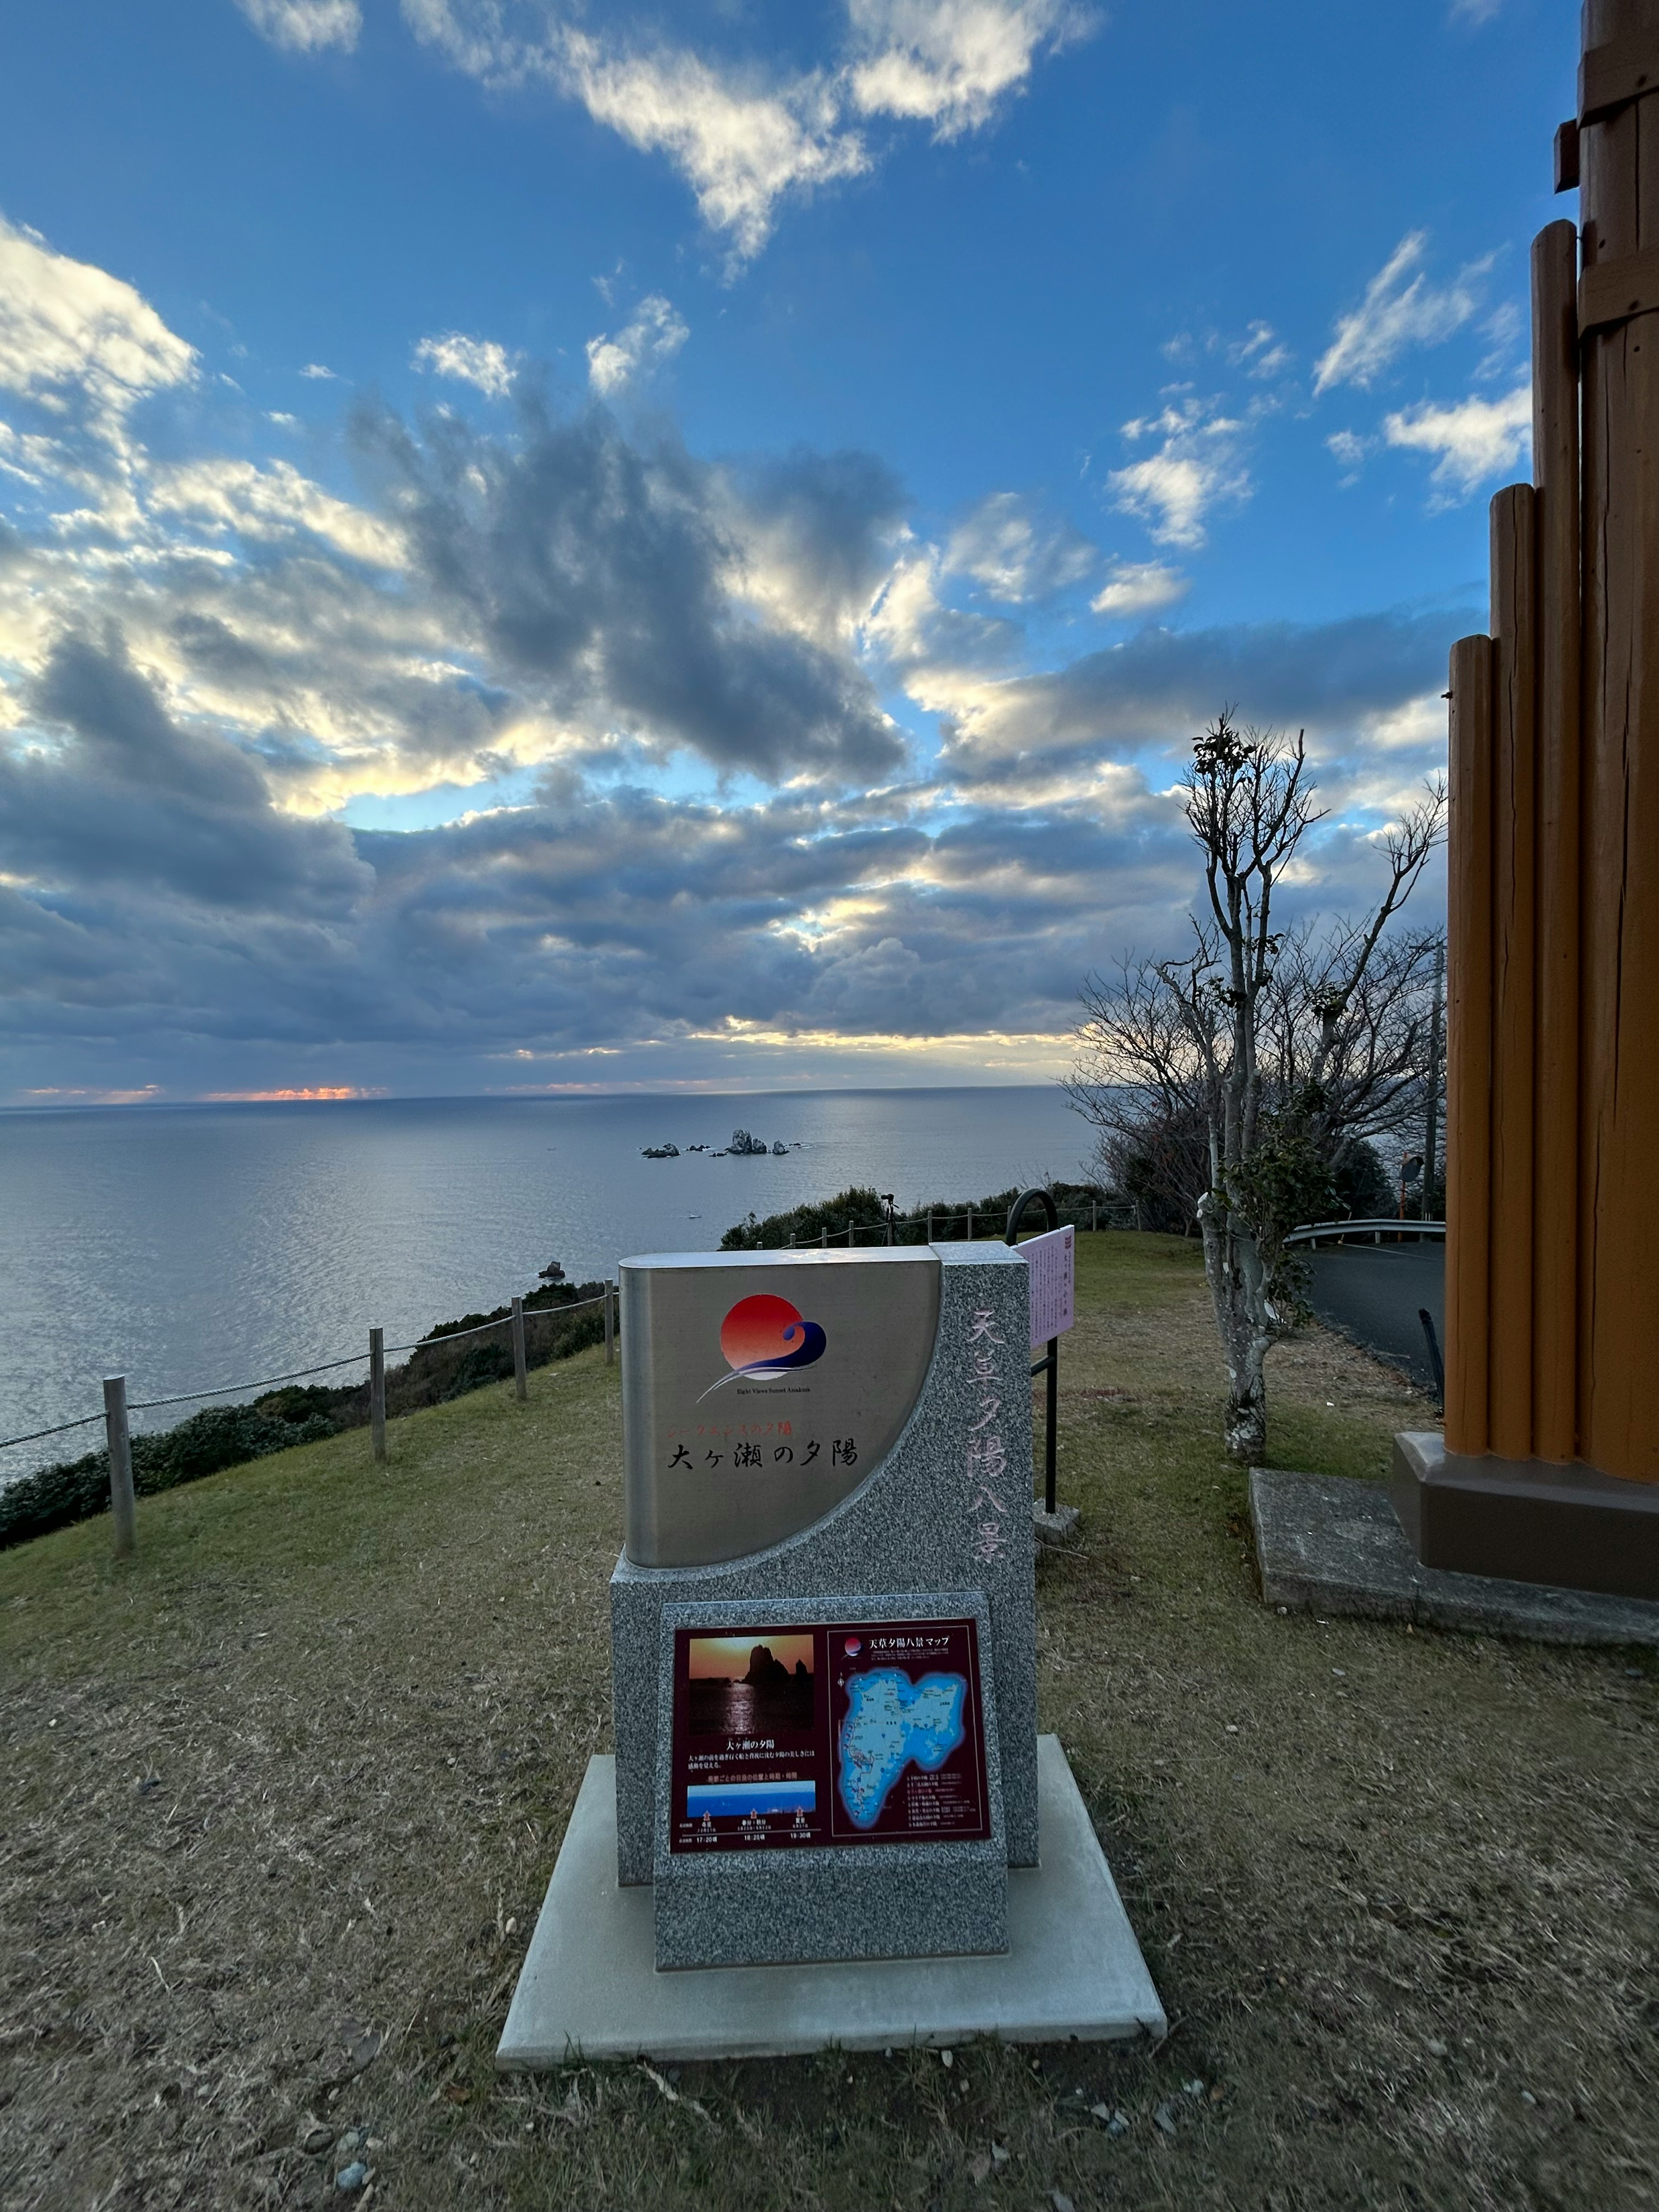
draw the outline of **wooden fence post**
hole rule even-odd
[[[614,1294],[611,1286],[607,1285],[605,1290],[603,1305],[605,1364],[614,1364],[615,1352],[615,1323],[612,1301]]]
[[[136,1547],[136,1511],[125,1376],[105,1377],[103,1386],[106,1434],[108,1447],[115,1559],[131,1558]]]
[[[1091,1202],[1091,1234],[1098,1231],[1098,1203],[1097,1200]]]
[[[927,1240],[930,1246],[934,1240],[933,1231],[933,1212],[930,1210],[927,1218]]]
[[[525,1319],[522,1297],[515,1295],[512,1300],[512,1337],[516,1401],[523,1402],[527,1399],[527,1381]]]
[[[372,1455],[375,1463],[383,1463],[386,1457],[386,1436],[384,1329],[372,1327],[369,1332],[370,1347],[370,1418]]]
[[[974,1209],[969,1206],[966,1214],[967,1233],[967,1241],[974,1241],[975,1234],[975,1218]]]

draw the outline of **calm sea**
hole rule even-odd
[[[0,1115],[0,1439],[94,1411],[103,1375],[125,1372],[134,1401],[252,1380],[359,1351],[372,1324],[402,1345],[441,1320],[501,1304],[556,1258],[576,1281],[611,1273],[620,1257],[644,1250],[711,1249],[733,1221],[867,1183],[909,1204],[1080,1173],[1091,1133],[1052,1086],[512,1101],[478,1099],[9,1111]],[[726,1145],[735,1126],[801,1147],[780,1158],[688,1156],[689,1144]],[[94,1428],[0,1454],[0,1479],[102,1440]],[[641,1148],[670,1139],[683,1148],[679,1159],[647,1162]],[[192,1408],[135,1419],[135,1426],[166,1426]]]

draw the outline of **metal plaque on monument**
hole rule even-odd
[[[1164,2017],[1059,1742],[1037,1736],[1028,1269],[1017,1248],[964,1243],[867,1250],[649,1255],[621,1263],[625,1540],[611,1584],[615,1756],[591,1762],[516,1992],[497,2063],[522,2068],[560,2063],[568,2053],[696,2057],[959,2039],[979,2031],[1030,2039],[1162,2033]]]

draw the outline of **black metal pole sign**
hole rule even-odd
[[[1038,1374],[1046,1374],[1045,1470],[1045,1510],[1051,1517],[1056,1510],[1057,1378],[1059,1337],[1048,1338],[1044,1357],[1032,1363],[1030,1372],[1034,1379]],[[1060,1227],[1058,1212],[1051,1194],[1042,1188],[1030,1188],[1019,1194],[1009,1212],[1005,1242],[1011,1246],[1017,1244],[1019,1227],[1027,1207],[1035,1203],[1044,1210],[1048,1229],[1054,1231]]]

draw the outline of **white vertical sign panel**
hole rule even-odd
[[[1050,1340],[1071,1329],[1074,1322],[1074,1228],[1067,1225],[1028,1240],[1017,1248],[1026,1262],[1030,1272],[1031,1349],[1038,1350]]]

